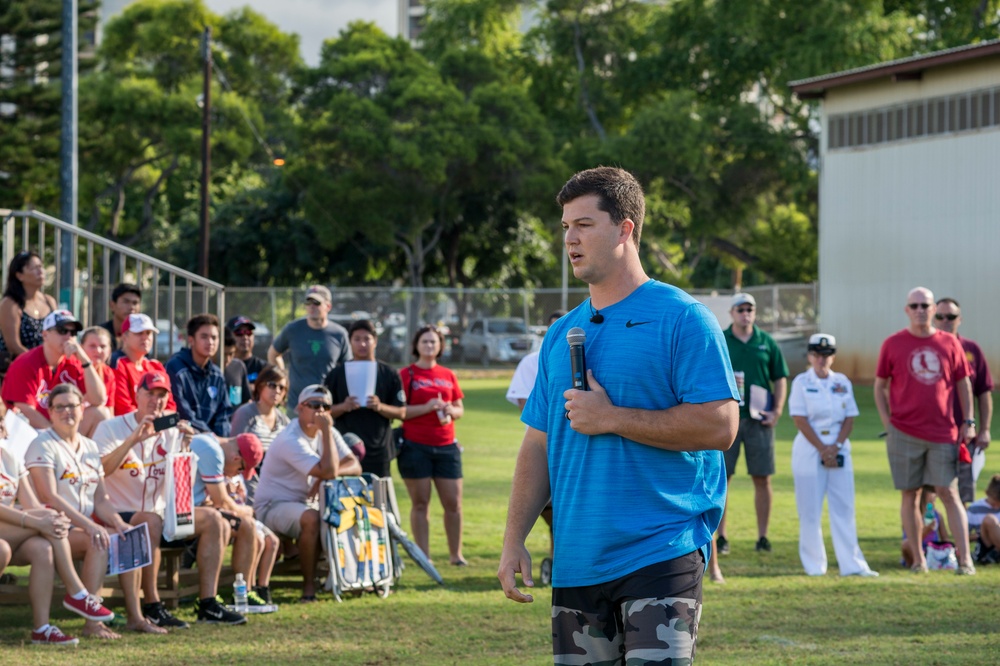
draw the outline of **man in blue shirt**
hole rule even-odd
[[[170,378],[178,413],[199,432],[211,432],[221,437],[228,437],[230,433],[230,422],[233,411],[229,398],[228,388],[223,372],[212,358],[217,358],[219,346],[219,322],[216,316],[211,314],[198,314],[187,323],[188,346],[175,354],[167,363],[165,368]]]
[[[566,183],[556,200],[563,208],[564,243],[575,276],[589,284],[591,298],[551,326],[540,352],[538,378],[521,417],[528,427],[517,461],[498,576],[507,597],[522,603],[534,600],[516,587],[515,573],[520,573],[526,586],[534,586],[525,539],[551,493],[554,508],[553,651],[556,663],[624,663],[629,660],[692,660],[701,608],[701,586],[712,537],[723,511],[726,487],[722,453],[734,440],[738,423],[738,397],[721,329],[709,310],[679,289],[648,279],[638,253],[645,198],[637,179],[622,169],[603,167],[578,173]],[[573,390],[566,333],[577,326],[585,331],[588,390]]]

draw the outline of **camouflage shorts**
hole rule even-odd
[[[701,612],[701,580],[705,561],[697,551],[689,555],[645,568],[634,574],[609,583],[579,588],[564,588],[553,590],[552,626],[554,663],[558,665],[576,666],[635,665],[651,663],[679,665],[693,664],[698,624]],[[675,589],[676,596],[636,598],[634,591],[642,588],[646,594],[663,594],[664,586]],[[662,573],[665,568],[669,570],[667,575],[656,579],[660,585],[649,586],[650,576],[641,574],[652,569]],[[640,574],[636,580],[631,577]]]

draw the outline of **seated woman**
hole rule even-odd
[[[110,503],[104,488],[102,463],[96,444],[78,432],[83,412],[83,396],[77,387],[71,384],[59,384],[49,393],[49,410],[53,427],[44,431],[29,445],[25,458],[31,481],[40,500],[68,517],[72,525],[67,538],[74,558],[83,560],[82,580],[87,589],[100,589],[107,568],[110,537],[106,525],[119,534],[129,528]],[[87,619],[82,635],[115,640],[121,637],[97,621]],[[143,621],[142,625],[128,628],[155,633],[165,633]],[[125,603],[138,605],[138,598]]]
[[[104,383],[107,395],[107,399],[104,405],[87,405],[84,410],[84,416],[79,430],[84,436],[92,437],[99,423],[114,416],[114,402],[116,391],[116,380],[114,371],[108,364],[112,348],[112,343],[109,332],[101,326],[94,326],[83,331],[80,344]]]
[[[288,389],[288,379],[284,370],[272,365],[266,365],[259,373],[254,385],[252,400],[237,408],[233,415],[231,423],[231,432],[233,436],[244,433],[253,433],[260,439],[265,455],[272,441],[291,421],[280,407],[284,404]],[[248,503],[252,503],[262,464],[257,469],[258,474],[247,481]]]
[[[29,589],[33,618],[32,643],[48,645],[77,645],[78,639],[64,634],[55,626],[49,623],[49,613],[56,570],[68,591],[62,602],[65,608],[90,620],[110,621],[115,615],[100,604],[99,600],[84,587],[73,566],[67,534],[70,526],[69,520],[61,513],[41,506],[27,480],[27,474],[20,460],[3,447],[7,434],[3,419],[6,409],[0,402],[0,573],[9,563],[18,566],[30,566]]]
[[[0,360],[6,365],[15,357],[42,344],[42,325],[46,316],[57,308],[54,298],[43,293],[45,270],[39,255],[29,251],[21,251],[10,262],[6,287],[0,300]]]

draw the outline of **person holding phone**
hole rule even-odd
[[[811,368],[793,380],[789,403],[789,412],[799,431],[793,442],[792,467],[800,526],[799,551],[801,562],[808,575],[818,576],[826,574],[828,562],[822,535],[821,519],[824,497],[828,497],[830,526],[838,565],[842,576],[877,577],[878,573],[870,569],[858,545],[854,503],[854,481],[849,438],[858,410],[850,380],[845,375],[832,371],[836,350],[836,339],[831,335],[819,333],[809,337],[807,358]]]

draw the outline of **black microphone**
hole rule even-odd
[[[586,340],[586,334],[582,328],[574,327],[569,330],[566,336],[567,343],[569,344],[571,366],[572,388],[583,390],[589,390],[586,374],[586,367],[584,351],[584,343]]]
[[[600,324],[604,322],[604,317],[599,312],[595,312],[595,314],[591,317],[590,321],[591,323]]]

